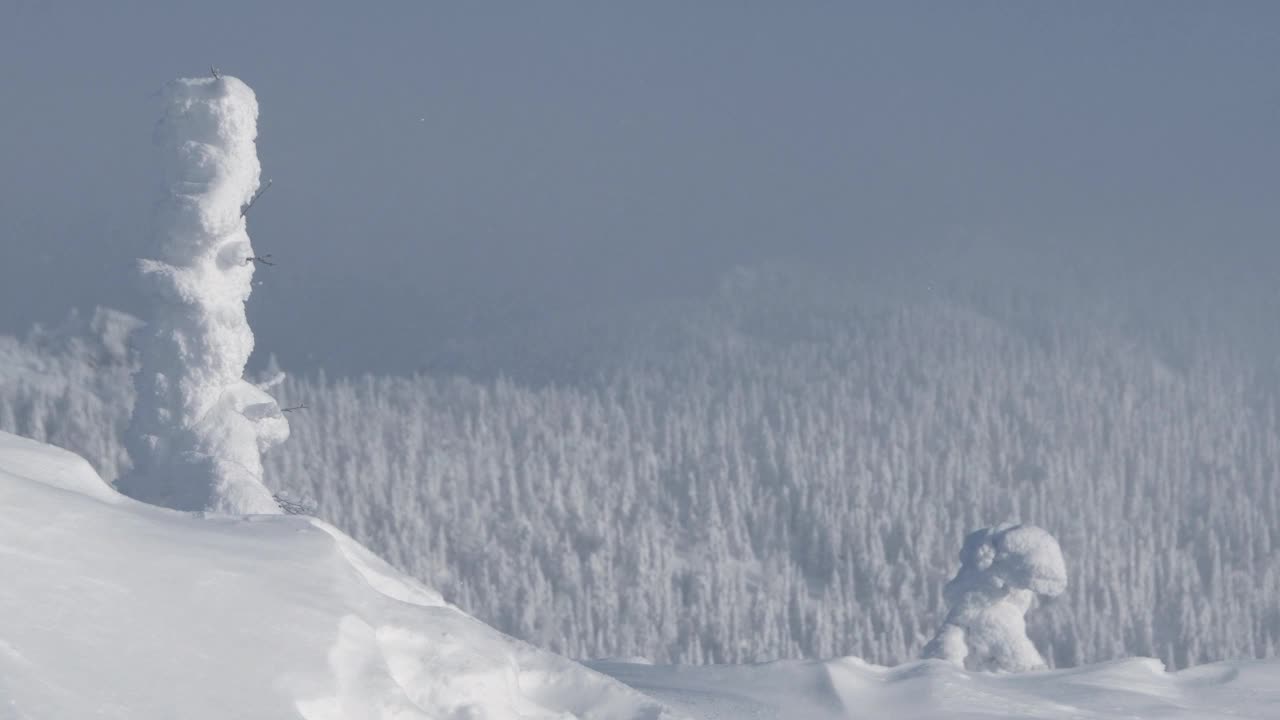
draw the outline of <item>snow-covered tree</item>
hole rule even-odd
[[[135,467],[117,483],[123,492],[145,501],[178,509],[241,513],[274,513],[280,510],[262,481],[261,451],[286,439],[289,427],[272,396],[242,378],[255,341],[244,313],[256,264],[243,213],[259,186],[260,167],[255,146],[258,105],[252,89],[234,77],[175,80],[164,91],[165,110],[154,137],[160,149],[165,187],[155,215],[153,258],[140,261],[141,281],[152,301],[140,344],[141,368],[135,378],[137,398],[126,442]]]
[[[1038,595],[1054,597],[1066,590],[1067,580],[1064,562],[1057,541],[1047,532],[1035,526],[1004,524],[996,527],[977,530],[967,536],[960,554],[961,568],[943,590],[949,609],[944,623],[922,652],[924,657],[941,659],[976,670],[1018,672],[1046,667],[1046,663],[1027,635],[1024,616]]]

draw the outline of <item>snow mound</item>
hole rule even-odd
[[[305,720],[575,718],[659,719],[677,717],[657,703],[595,672],[507,637],[443,602],[437,593],[401,575],[333,527],[302,516],[204,516],[153,507],[116,494],[78,455],[0,432],[0,715],[0,719],[94,718],[149,719],[301,718]]]
[[[89,463],[80,456],[68,451],[8,433],[0,432],[0,474],[22,479],[31,482],[42,483],[50,487],[81,494],[106,503],[119,503],[125,500],[100,478]]]
[[[829,661],[789,661],[745,666],[657,666],[596,661],[590,665],[695,718],[713,719],[842,720],[865,718],[892,720],[969,720],[1031,718],[1050,720],[1088,718],[1095,720],[1217,720],[1223,718],[1280,718],[1280,660],[1212,664],[1169,674],[1158,660],[1137,658],[1072,669],[1018,674],[973,673],[935,659],[888,668],[868,664],[854,657]]]

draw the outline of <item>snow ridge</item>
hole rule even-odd
[[[640,693],[577,664],[509,638],[440,600],[437,593],[403,576],[331,526],[301,516],[193,516],[135,502],[114,492],[82,459],[69,452],[0,432],[0,633],[0,719],[99,717],[123,720],[200,720],[301,718],[305,720],[674,720],[678,717]]]

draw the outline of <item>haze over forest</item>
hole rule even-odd
[[[275,352],[286,367],[346,373],[445,370],[521,373],[521,347],[556,332],[589,347],[598,329],[649,303],[708,296],[732,269],[781,262],[819,265],[851,277],[878,277],[889,267],[901,293],[921,298],[960,266],[988,288],[1039,287],[1073,269],[1063,302],[1106,292],[1170,309],[1233,302],[1224,314],[1275,300],[1279,110],[1277,8],[1271,3],[870,4],[791,7],[712,3],[619,7],[410,4],[371,9],[335,3],[224,3],[215,14],[203,3],[67,4],[9,1],[0,35],[0,84],[14,100],[0,117],[0,158],[19,171],[0,176],[0,332],[15,334],[98,304],[137,313],[141,301],[126,278],[143,249],[155,190],[150,142],[155,90],[176,73],[203,74],[212,63],[249,81],[265,99],[259,131],[264,176],[276,182],[252,218],[255,243],[278,263],[261,274],[250,309],[261,360]],[[1274,336],[1269,324],[1256,323],[1252,335]]]

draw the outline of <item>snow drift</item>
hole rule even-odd
[[[306,720],[570,718],[658,719],[675,716],[633,690],[573,663],[504,636],[442,601],[437,593],[399,574],[339,531],[319,521],[296,516],[204,517],[145,505],[114,492],[78,455],[0,432],[0,720],[71,718],[167,719],[302,718]]]
[[[1222,720],[1226,718],[1268,720],[1280,717],[1280,663],[1274,660],[1219,663],[1169,673],[1157,659],[1135,658],[1070,669],[1018,674],[972,673],[940,660],[917,661],[889,668],[868,664],[854,657],[824,661],[786,661],[759,665],[682,667],[602,662],[590,665],[695,718],[744,720],[849,720],[853,718],[883,720],[1023,720],[1029,718],[1052,720]]]
[[[165,111],[154,136],[160,149],[164,183],[154,222],[154,257],[140,262],[142,284],[152,301],[141,343],[141,368],[136,376],[137,400],[126,440],[134,470],[116,482],[121,491],[143,501],[178,509],[244,513],[280,512],[264,482],[260,452],[287,439],[289,425],[270,394],[243,380],[244,369],[255,344],[245,313],[256,263],[243,215],[259,186],[260,167],[255,146],[258,105],[252,89],[232,76],[181,80],[168,84],[164,94]]]

